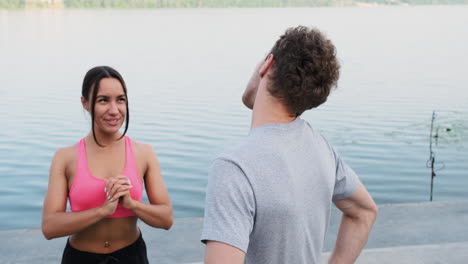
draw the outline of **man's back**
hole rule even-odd
[[[304,120],[297,118],[294,122],[270,124],[254,128],[244,143],[237,148],[219,157],[213,164],[211,169],[205,211],[205,220],[202,239],[222,242],[238,248],[246,253],[246,263],[267,264],[282,263],[318,263],[328,222],[332,200],[349,196],[357,188],[359,181],[354,173],[337,155],[319,133],[314,131]]]
[[[317,107],[326,101],[331,89],[336,86],[340,67],[334,45],[318,30],[299,26],[287,30],[276,42],[267,57],[258,64],[249,81],[242,97],[243,104],[252,110],[251,132],[245,143],[238,148],[216,159],[211,167],[205,207],[205,218],[202,239],[206,244],[205,264],[239,264],[244,262],[259,264],[292,263],[318,263],[328,222],[332,200],[343,214],[335,248],[328,263],[354,263],[366,243],[377,214],[377,207],[369,194],[356,175],[341,159],[322,137],[311,129],[309,125],[298,117],[305,111]]]

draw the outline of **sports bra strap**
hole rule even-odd
[[[88,167],[87,162],[87,156],[86,151],[84,138],[82,138],[79,142],[77,147],[78,147],[77,166],[78,169],[83,169],[87,170]]]
[[[129,168],[137,168],[136,163],[136,158],[134,154],[131,140],[129,137],[125,136],[126,146],[126,167]]]

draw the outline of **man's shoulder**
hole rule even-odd
[[[242,167],[243,159],[245,159],[247,154],[249,153],[246,148],[241,145],[240,145],[233,147],[226,150],[219,155],[213,160],[213,164],[220,163],[232,164],[238,166],[238,167]]]
[[[244,177],[248,177],[248,172],[251,165],[250,163],[259,157],[254,153],[258,153],[258,146],[251,144],[250,135],[241,141],[225,150],[215,158],[213,159],[211,164],[210,171],[214,170],[219,172],[225,170],[234,171],[238,174],[244,175]]]
[[[235,186],[245,186],[246,184],[250,185],[250,179],[248,171],[249,165],[239,155],[235,150],[230,150],[220,155],[214,159],[209,169],[209,181],[214,183],[214,185],[219,187],[218,190],[231,190]]]
[[[318,130],[314,129],[314,127],[304,120],[304,122],[306,126],[310,133],[310,136],[317,142],[321,145],[325,147],[327,150],[331,150],[332,148],[332,147],[324,135]]]
[[[244,162],[242,161],[253,159],[258,150],[261,146],[256,139],[249,135],[241,141],[225,150],[219,155],[217,156],[215,160],[223,160],[235,164],[239,166]]]

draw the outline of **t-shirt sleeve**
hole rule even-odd
[[[345,163],[336,151],[332,147],[333,154],[335,158],[336,170],[336,176],[334,189],[333,196],[332,200],[337,200],[346,198],[352,195],[359,185],[359,179],[355,172]]]
[[[249,242],[249,237],[253,227],[255,212],[255,202],[253,190],[246,176],[239,166],[230,161],[224,159],[218,158],[213,163],[209,171],[208,187],[207,187],[203,228],[201,240],[204,243],[210,240],[225,243],[240,249],[246,253]]]

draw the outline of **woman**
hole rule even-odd
[[[145,244],[137,224],[138,217],[151,227],[169,229],[173,222],[171,202],[162,178],[156,155],[150,145],[136,142],[125,136],[129,122],[129,114],[127,92],[124,80],[116,70],[107,66],[99,66],[88,71],[83,81],[81,103],[90,114],[92,122],[89,134],[75,145],[59,149],[55,154],[51,165],[48,189],[44,203],[42,225],[43,234],[48,239],[65,236],[70,236],[63,253],[62,263],[121,263],[148,263]],[[149,201],[149,205],[142,202],[143,181]],[[70,202],[71,212],[66,212],[67,196]],[[119,131],[125,120],[125,128],[123,133]]]

